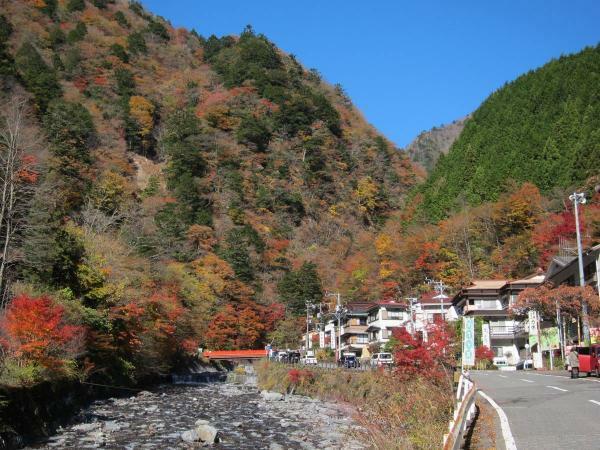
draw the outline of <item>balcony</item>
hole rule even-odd
[[[517,335],[522,334],[526,332],[523,324],[516,324],[514,325],[503,326],[499,325],[490,325],[490,336],[497,338],[511,338]]]
[[[352,325],[350,326],[344,326],[342,332],[342,336],[356,334],[362,334],[366,333],[367,327],[366,325]]]

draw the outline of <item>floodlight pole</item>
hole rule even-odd
[[[581,236],[579,220],[578,204],[582,205],[586,203],[585,193],[579,193],[575,192],[568,197],[574,203],[574,209],[576,225],[576,233],[578,254],[579,284],[581,287],[585,287],[585,279],[583,267],[583,262]],[[582,316],[584,340],[586,345],[590,345],[590,332],[587,301],[586,303],[582,298]]]

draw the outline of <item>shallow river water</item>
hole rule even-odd
[[[352,437],[357,428],[352,419],[352,411],[341,405],[323,402],[300,396],[288,396],[282,401],[266,401],[255,387],[228,383],[207,383],[192,385],[161,385],[151,392],[145,391],[128,398],[114,398],[97,401],[81,412],[72,425],[61,429],[46,441],[30,448],[82,449],[86,448],[135,449],[182,449],[197,448],[201,444],[184,442],[181,437],[183,432],[192,428],[198,419],[204,419],[219,430],[220,441],[212,445],[212,448],[225,449],[357,449],[364,448]]]

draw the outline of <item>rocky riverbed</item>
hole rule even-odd
[[[224,383],[207,383],[194,385],[165,385],[157,387],[153,392],[144,391],[128,398],[113,398],[96,402],[81,412],[70,426],[61,429],[46,441],[30,448],[61,449],[107,448],[112,449],[184,449],[197,448],[207,444],[200,441],[192,442],[197,422],[201,426],[207,425],[218,430],[217,442],[210,444],[213,449],[360,449],[364,447],[352,437],[357,428],[351,417],[352,411],[341,405],[324,402],[301,396],[283,396],[273,393],[261,393],[253,386]]]

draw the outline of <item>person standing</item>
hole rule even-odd
[[[568,363],[571,368],[571,378],[574,379],[579,377],[579,364],[578,353],[575,347],[574,346],[568,356]]]

